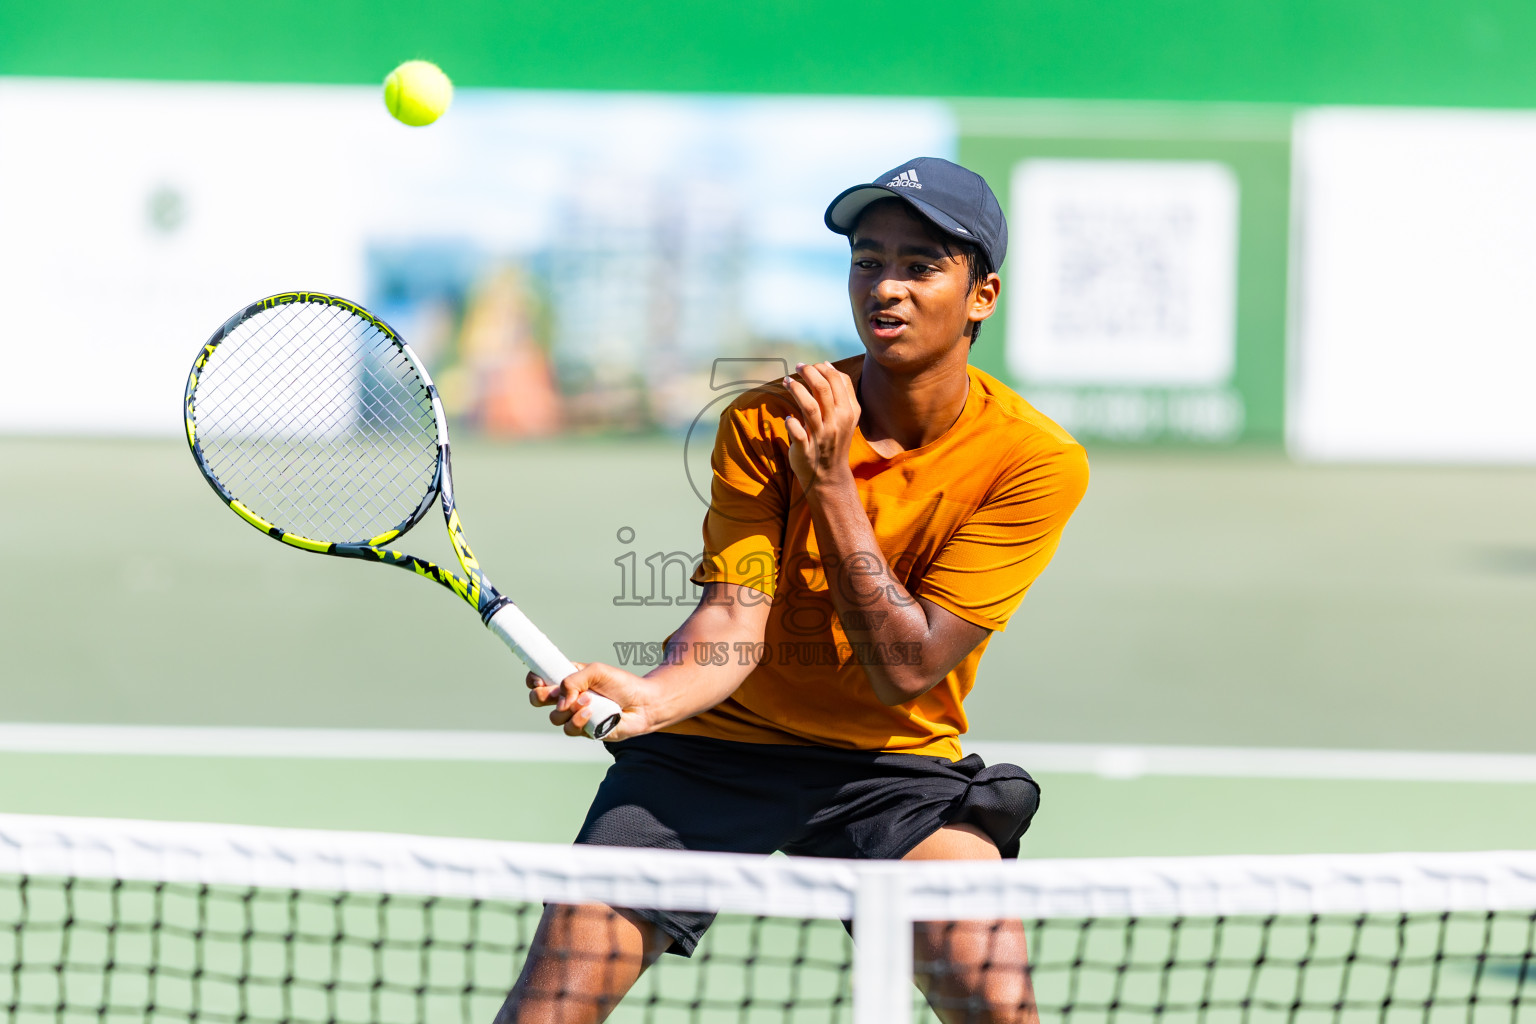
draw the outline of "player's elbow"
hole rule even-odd
[[[941,680],[943,676],[930,679],[921,673],[905,673],[896,675],[887,674],[884,678],[871,680],[873,690],[878,700],[886,706],[893,707],[905,704],[917,699],[926,693]]]

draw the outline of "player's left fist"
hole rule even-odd
[[[822,485],[850,482],[849,452],[853,436],[858,428],[861,410],[851,378],[828,362],[797,365],[798,376],[785,377],[784,383],[799,412],[785,418],[791,442],[789,456],[791,468],[807,493]]]

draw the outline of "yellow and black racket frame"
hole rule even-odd
[[[494,613],[511,601],[492,587],[467,543],[456,507],[451,474],[451,454],[445,416],[437,390],[424,364],[393,327],[357,303],[334,295],[311,291],[294,291],[272,295],[252,303],[232,316],[206,341],[195,359],[185,389],[184,412],[187,441],[200,472],[221,500],[244,521],[271,537],[299,550],[396,565],[439,583],[471,605],[487,624]],[[340,308],[374,327],[403,353],[427,390],[435,416],[437,458],[432,483],[416,508],[402,522],[376,536],[360,541],[339,542],[315,539],[286,531],[257,514],[229,491],[207,462],[197,434],[196,397],[200,377],[217,348],[241,325],[266,311],[291,304],[315,304]],[[428,560],[385,546],[408,531],[424,517],[436,498],[440,500],[451,542],[464,573],[463,577]]]

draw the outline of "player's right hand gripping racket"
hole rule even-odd
[[[185,390],[185,426],[191,451],[205,478],[228,507],[261,532],[302,550],[401,566],[440,583],[476,609],[487,627],[543,678],[557,684],[577,669],[516,605],[492,586],[468,547],[455,505],[446,422],[437,392],[420,360],[389,325],[353,302],[318,292],[277,294],[247,306],[223,324],[197,354]],[[428,561],[387,547],[425,516],[438,497],[463,577]],[[620,706],[593,692],[587,734],[601,740],[620,722]]]

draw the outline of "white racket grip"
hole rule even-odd
[[[514,651],[525,664],[543,678],[557,684],[576,672],[576,668],[541,630],[513,603],[509,602],[493,614],[487,623],[488,628]],[[584,731],[590,738],[601,739],[619,724],[621,712],[619,705],[595,692],[588,691],[590,716]]]

